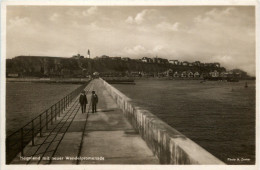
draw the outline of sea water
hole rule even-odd
[[[6,131],[7,136],[20,128],[42,112],[60,100],[71,92],[79,86],[78,84],[73,84],[51,83],[42,83],[20,82],[7,82],[6,85]]]
[[[121,85],[119,84],[113,85],[127,96],[131,98],[138,105],[150,111],[168,124],[182,133],[224,162],[228,164],[255,164],[255,119],[256,111],[255,106],[256,96],[255,81],[228,82],[224,81],[209,81],[203,82],[199,80],[160,80],[148,79],[146,80],[136,80],[136,85]],[[245,88],[245,82],[249,87]]]

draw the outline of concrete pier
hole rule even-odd
[[[127,97],[108,83],[101,79],[95,79],[88,84],[85,90],[88,91],[87,96],[89,104],[87,106],[87,113],[81,113],[80,107],[77,97],[72,103],[64,112],[49,128],[41,138],[39,135],[35,137],[33,147],[31,142],[25,148],[23,157],[19,154],[10,164],[203,164],[220,165],[224,163],[191,140],[173,128],[168,125],[153,114],[137,106]],[[97,113],[92,113],[90,105],[91,91],[94,89],[99,97],[99,102],[97,106]]]
[[[135,129],[140,134],[154,154],[158,157],[160,164],[184,164],[217,165],[221,165],[226,164],[220,160],[200,146],[179,132],[175,129],[171,127],[156,116],[148,111],[136,106],[132,100],[106,82],[102,80],[104,87],[116,102],[118,107],[122,109],[124,114]]]
[[[81,113],[80,106],[76,98],[74,103],[69,106],[61,116],[50,126],[48,131],[44,133],[42,137],[39,136],[35,137],[35,142],[34,146],[30,143],[25,147],[23,158],[19,153],[17,156],[10,164],[160,164],[158,159],[149,148],[145,142],[128,121],[124,115],[122,110],[118,107],[116,103],[103,86],[102,80],[93,80],[86,88],[88,101],[90,104],[90,99],[91,91],[94,89],[99,97],[99,102],[97,106],[97,113],[92,113],[88,103],[87,108],[87,113]],[[34,159],[29,159],[31,155]],[[71,114],[66,116],[66,113]]]

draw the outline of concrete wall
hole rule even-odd
[[[148,111],[142,109],[134,104],[131,99],[126,96],[118,90],[103,80],[101,78],[101,81],[105,88],[117,103],[120,108],[122,109],[124,114],[128,119],[134,128],[138,131],[149,147],[153,152],[159,159],[161,164],[220,164],[224,164],[224,163],[191,140],[170,126]]]

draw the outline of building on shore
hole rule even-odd
[[[227,78],[228,77],[228,73],[223,71],[224,72],[222,72],[218,75],[222,78]]]
[[[132,60],[128,57],[123,57],[122,60],[125,61],[129,61]]]
[[[183,71],[181,74],[182,79],[183,78],[186,78],[187,76],[187,71]]]
[[[18,78],[19,76],[19,74],[17,73],[9,73],[8,72],[7,77],[12,78]]]
[[[113,60],[121,60],[121,57],[109,57]]]
[[[156,57],[152,59],[153,61],[153,63],[164,64],[166,64],[170,62],[166,59]]]
[[[153,63],[153,60],[152,59],[147,57],[143,57],[141,60],[143,61],[141,62],[149,63]]]
[[[183,66],[188,66],[189,64],[189,62],[185,61],[183,62],[182,63]]]
[[[210,76],[213,77],[219,77],[219,72],[217,70],[213,70],[215,71],[209,73]]]
[[[240,78],[241,77],[241,73],[237,72],[230,70],[232,71],[228,71],[227,74],[228,77],[233,77]]]
[[[200,61],[195,61],[194,63],[193,61],[193,66],[201,66],[201,65]]]
[[[175,65],[179,65],[179,61],[177,60],[169,60],[169,63]]]
[[[133,77],[141,77],[141,72],[139,72],[135,71],[137,72],[132,72],[129,74]]]
[[[85,57],[79,54],[76,55],[73,55],[72,58],[77,59],[83,59]]]
[[[194,78],[199,78],[200,77],[200,73],[199,72],[195,72],[194,74]]]
[[[109,56],[105,55],[103,55],[99,58],[109,58]]]
[[[216,67],[220,68],[220,63],[215,62],[214,64],[213,62],[213,66]]]
[[[189,71],[188,70],[187,77],[189,78],[193,78],[194,76],[193,72]]]
[[[193,65],[193,63],[189,63],[188,66],[192,67]]]
[[[166,72],[167,76],[169,77],[173,77],[173,70],[172,69],[168,69]]]
[[[175,71],[173,75],[173,77],[177,78],[181,76],[180,75],[179,72]]]
[[[142,59],[133,59],[133,61],[140,62],[142,62]]]

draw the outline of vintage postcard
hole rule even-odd
[[[259,166],[259,138],[258,77],[257,69],[259,52],[258,24],[259,8],[257,1],[184,1],[175,2],[164,1],[65,1],[1,1],[1,170],[22,169],[176,169],[216,169],[257,170]]]

